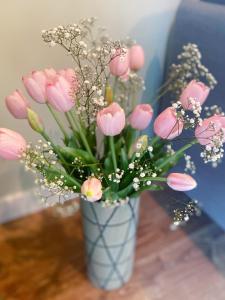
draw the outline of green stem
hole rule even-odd
[[[72,119],[68,112],[66,112],[65,115],[67,120],[70,125],[70,126],[73,131],[77,131],[77,129],[74,124]]]
[[[74,131],[78,130],[78,134],[79,134],[84,145],[87,151],[92,158],[95,159],[94,155],[93,155],[90,147],[83,131],[82,125],[81,127],[75,116],[70,112],[68,112],[68,114],[70,121],[72,118],[71,125]],[[75,126],[73,125],[74,123],[75,125]]]
[[[132,183],[127,186],[127,187],[122,190],[118,192],[119,197],[124,197],[130,193],[133,189],[133,181]],[[149,180],[151,181],[166,182],[167,180],[166,178],[160,177],[148,177],[140,179],[140,181],[145,181]],[[151,187],[152,186],[149,186],[149,190]]]
[[[142,181],[154,181],[165,182],[168,180],[166,178],[162,177],[146,177],[139,180]]]
[[[114,137],[112,136],[109,137],[109,142],[112,155],[113,164],[115,172],[116,172],[117,168],[117,163],[115,149],[114,141]]]
[[[66,131],[63,126],[61,122],[55,112],[47,102],[47,106],[50,112],[58,125],[62,132],[64,136],[66,143],[69,139],[69,138],[66,132]]]
[[[151,106],[152,104],[154,106],[159,99],[169,91],[167,89],[165,90],[156,96],[156,98],[151,102]]]
[[[113,88],[113,98],[115,102],[115,100],[116,91],[118,82],[118,77],[116,76],[114,81]]]
[[[161,138],[159,136],[155,136],[151,139],[150,144],[152,146],[154,146]]]
[[[192,142],[184,146],[177,151],[176,151],[174,155],[171,156],[166,159],[158,166],[156,166],[160,169],[166,166],[170,161],[174,159],[185,151],[191,147],[198,142],[196,141],[198,140],[193,140]]]

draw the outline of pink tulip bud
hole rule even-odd
[[[153,114],[153,110],[150,104],[138,104],[134,109],[129,118],[130,125],[135,129],[139,130],[143,130],[147,128],[151,121]]]
[[[102,186],[101,181],[96,178],[92,177],[84,181],[84,182],[81,187],[81,193],[86,196],[87,200],[91,202],[94,202],[100,200],[102,196]]]
[[[41,134],[44,132],[44,126],[40,118],[36,112],[29,108],[28,109],[28,116],[27,114],[28,121],[32,129],[37,132]]]
[[[15,118],[20,119],[26,119],[27,117],[27,108],[29,108],[29,104],[25,97],[23,95],[21,91],[17,90],[10,95],[6,97],[5,102],[7,107],[9,111]]]
[[[184,89],[181,94],[180,99],[180,101],[182,105],[185,109],[187,109],[191,110],[192,108],[191,100],[193,100],[200,103],[202,105],[205,101],[209,93],[210,89],[210,88],[203,83],[201,82],[197,82],[196,80],[192,80]]]
[[[47,79],[46,74],[42,71],[33,71],[32,74],[27,76],[23,77],[23,82],[26,89],[29,95],[36,101],[40,103],[45,103],[46,101],[46,89]]]
[[[168,139],[170,140],[178,136],[182,133],[183,127],[184,125],[182,120],[177,118],[174,111],[173,107],[169,107],[159,114],[154,123],[154,130],[155,134],[163,139]]]
[[[105,108],[99,111],[97,115],[97,125],[104,135],[109,136],[114,136],[120,134],[123,129],[125,126],[125,115],[124,111],[120,106],[120,105],[114,102],[112,104]]]
[[[171,173],[167,178],[167,182],[168,186],[174,190],[179,191],[188,191],[193,189],[196,188],[197,184],[197,182],[189,175],[181,173]]]
[[[212,143],[212,139],[214,135],[218,133],[221,129],[223,127],[218,117],[219,116],[213,116],[203,120],[202,124],[196,127],[195,131],[195,135],[198,141],[201,145],[205,145],[210,144]]]
[[[133,45],[129,50],[129,57],[130,69],[136,71],[137,71],[143,67],[144,65],[144,60],[145,60],[144,56],[144,52],[143,48],[139,45]]]
[[[111,60],[109,64],[109,68],[112,75],[117,76],[122,76],[126,74],[129,68],[129,60],[128,51],[124,53],[121,49],[118,49],[115,54]]]
[[[16,160],[20,158],[25,151],[26,149],[26,142],[24,138],[18,133],[8,129],[4,128],[0,128],[0,157],[7,160]]]
[[[57,76],[53,82],[47,85],[47,90],[46,88],[47,93],[47,97],[48,101],[57,111],[62,112],[68,112],[75,105],[75,101],[72,95],[73,91],[70,84],[63,76],[59,75],[57,75]]]

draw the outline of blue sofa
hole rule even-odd
[[[218,81],[218,86],[211,92],[207,101],[207,105],[219,104],[225,112],[225,0],[185,0],[180,4],[169,39],[166,63],[166,73],[170,64],[176,61],[176,56],[181,51],[182,45],[190,42],[198,45],[202,53],[204,63],[214,75]],[[209,165],[205,165],[199,155],[199,151],[196,147],[189,152],[192,156],[197,166],[197,171],[195,176],[198,182],[198,188],[187,194],[193,199],[197,199],[205,212],[225,230],[225,159],[219,167],[213,168]],[[160,110],[164,109],[169,104],[165,98],[161,103]],[[175,170],[182,171],[181,166],[177,166]]]

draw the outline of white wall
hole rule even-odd
[[[1,39],[0,58],[0,97],[1,101],[0,116],[0,127],[7,127],[20,131],[29,139],[35,140],[36,136],[27,126],[25,121],[18,121],[13,119],[7,112],[4,106],[4,97],[16,88],[22,88],[21,77],[25,74],[34,69],[39,69],[51,66],[57,68],[65,67],[70,65],[70,61],[59,48],[48,48],[42,41],[40,35],[41,30],[50,28],[60,24],[64,24],[77,22],[81,17],[97,16],[100,23],[108,28],[108,32],[115,38],[122,38],[128,35],[135,39],[144,46],[146,57],[146,65],[144,71],[144,75],[148,76],[147,80],[148,86],[144,97],[148,97],[153,93],[161,78],[164,59],[165,48],[169,31],[177,8],[181,0],[76,0],[65,0],[61,1],[49,0],[8,0],[1,3],[0,18],[0,35]],[[29,176],[17,175],[22,174],[18,165],[6,162],[0,161],[0,196],[14,190],[21,190],[26,186],[30,186]],[[33,105],[42,115],[44,120],[48,123],[48,127],[52,127],[48,115],[43,106],[38,106]]]

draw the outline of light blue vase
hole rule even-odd
[[[101,203],[92,203],[81,199],[81,211],[83,223],[83,227],[86,250],[86,260],[88,277],[95,286],[102,289],[109,290],[120,288],[123,285],[129,280],[132,274],[135,251],[137,224],[138,224],[139,206],[139,199],[133,197],[128,203],[121,206],[103,208]]]

